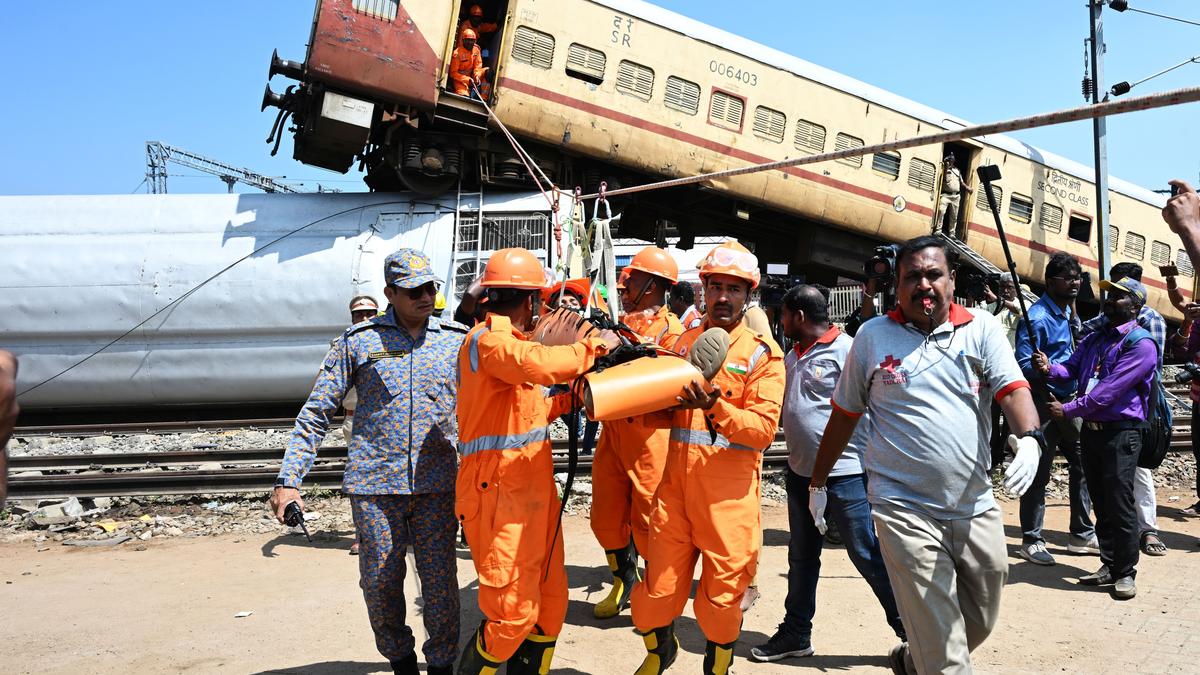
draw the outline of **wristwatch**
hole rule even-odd
[[[821,486],[814,486],[810,485],[808,488],[809,493],[820,493],[827,492],[827,487],[823,485]]]
[[[1043,432],[1039,427],[1025,432],[1018,435],[1019,438],[1032,437],[1037,441],[1041,450],[1045,452],[1047,448],[1047,443]]]

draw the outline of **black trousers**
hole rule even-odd
[[[1197,499],[1200,500],[1200,423],[1193,423],[1191,427],[1191,442],[1193,455],[1196,461],[1196,491]],[[1200,403],[1193,402],[1192,407],[1192,419],[1196,421],[1200,422]]]
[[[1138,428],[1113,430],[1109,429],[1091,430],[1085,425],[1081,435],[1082,463],[1096,516],[1096,530],[1102,562],[1108,567],[1115,580],[1125,576],[1136,576],[1136,567],[1139,557],[1139,535],[1134,494],[1134,478],[1138,459],[1142,446],[1142,430]]]

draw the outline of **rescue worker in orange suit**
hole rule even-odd
[[[485,22],[483,18],[483,11],[480,5],[474,4],[469,8],[467,17],[462,23],[460,27],[460,33],[465,29],[469,28],[476,32],[478,39],[483,39],[487,37],[498,30],[498,24],[493,22]]]
[[[479,581],[478,600],[485,620],[467,644],[458,662],[458,674],[492,673],[507,660],[509,674],[546,674],[566,615],[568,596],[562,535],[557,526],[559,500],[553,474],[549,425],[572,406],[569,393],[546,398],[542,387],[573,380],[591,368],[595,359],[620,343],[609,330],[561,346],[547,346],[527,339],[546,279],[538,258],[523,248],[497,250],[488,261],[482,282],[487,317],[470,331],[458,355],[459,397],[458,405],[460,466],[456,486],[456,515],[463,526]]]
[[[732,240],[713,249],[699,266],[708,313],[702,325],[683,333],[674,350],[686,356],[706,330],[717,327],[728,331],[729,351],[710,384],[689,383],[678,398],[679,406],[671,411],[646,415],[646,421],[669,419],[670,441],[666,467],[653,503],[645,581],[634,588],[631,615],[648,651],[637,675],[663,673],[675,659],[679,648],[673,627],[688,598],[697,557],[703,562],[693,606],[695,617],[707,639],[703,673],[727,674],[742,621],[741,599],[756,573],[761,540],[760,483],[762,453],[774,440],[785,388],[784,353],[771,336],[748,329],[743,318],[749,296],[760,280],[757,257]]]
[[[476,43],[478,34],[470,28],[465,28],[460,33],[458,43],[452,54],[450,66],[450,76],[453,92],[463,96],[471,96],[471,83],[479,84],[482,80],[488,69],[483,66],[481,53]]]
[[[667,453],[669,429],[647,427],[640,418],[604,422],[592,468],[591,529],[604,550],[614,584],[608,596],[594,606],[594,616],[603,620],[617,616],[627,602],[634,584],[640,580],[636,556],[648,550],[650,514],[653,497],[661,479]],[[623,270],[621,300],[626,313],[622,320],[648,343],[654,343],[670,349],[683,332],[682,324],[666,305],[666,293],[678,281],[678,265],[666,250],[651,246],[640,250]]]

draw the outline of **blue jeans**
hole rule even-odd
[[[826,517],[836,523],[852,563],[871,588],[885,612],[885,619],[899,637],[905,640],[905,634],[876,536],[866,495],[866,474],[829,477],[826,484],[828,499]],[[824,538],[816,528],[808,508],[810,478],[798,475],[788,468],[786,476],[790,533],[789,550],[788,592],[785,601],[785,618],[779,629],[798,637],[810,638],[816,607],[816,591],[821,565],[820,557]]]
[[[1023,545],[1045,541],[1042,533],[1045,511],[1046,488],[1049,482],[1056,447],[1066,459],[1068,467],[1069,533],[1078,539],[1089,539],[1095,534],[1095,527],[1090,516],[1093,506],[1085,476],[1081,458],[1078,432],[1073,433],[1063,427],[1072,423],[1069,419],[1051,422],[1044,431],[1048,451],[1042,453],[1034,480],[1027,492],[1020,499],[1019,515]]]

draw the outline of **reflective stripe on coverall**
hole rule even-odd
[[[458,45],[452,52],[450,67],[450,78],[454,93],[465,96],[470,95],[470,83],[479,81],[484,71],[481,54],[478,45],[473,46],[471,50],[467,50],[462,44],[460,36]]]
[[[552,543],[560,504],[554,479],[549,430],[550,422],[568,411],[569,395],[545,398],[542,387],[572,380],[591,368],[597,355],[605,353],[604,342],[597,337],[571,345],[549,347],[530,341],[505,317],[492,314],[469,333],[458,355],[459,391],[458,412],[461,461],[457,480],[455,512],[464,529],[479,580],[479,605],[486,618],[483,634],[485,651],[500,661],[508,660],[536,626],[544,636],[558,636],[567,610],[568,592],[561,531]]]
[[[670,429],[647,427],[642,418],[628,418],[624,420],[605,422],[598,443],[592,470],[593,492],[591,510],[591,527],[600,545],[607,551],[622,549],[628,544],[631,535],[640,554],[645,557],[647,551],[651,505],[665,466]],[[679,321],[668,307],[664,306],[648,320],[630,322],[627,316],[626,323],[649,342],[671,349],[684,331]]]
[[[741,598],[755,575],[761,542],[760,493],[761,452],[774,441],[785,385],[783,353],[771,337],[754,333],[741,322],[731,330],[728,357],[712,383],[722,391],[719,401],[709,410],[684,410],[645,416],[648,422],[671,425],[668,459],[653,505],[645,581],[634,588],[631,601],[634,625],[642,633],[668,625],[681,614],[688,598],[697,557],[703,559],[700,580],[692,609],[707,640],[724,645],[737,640],[742,620]],[[709,325],[708,321],[680,337],[675,349],[683,355]]]

